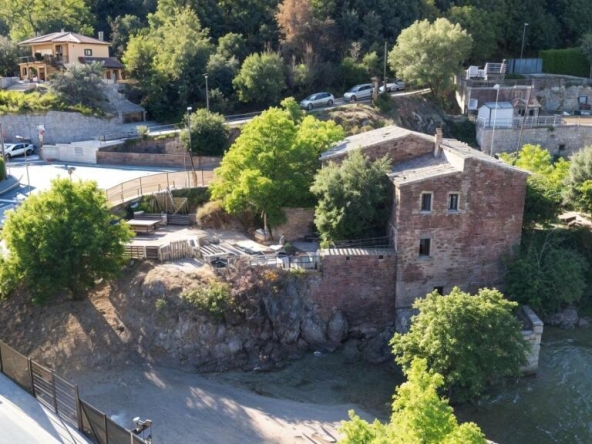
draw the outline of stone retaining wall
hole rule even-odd
[[[477,128],[477,140],[483,151],[489,153],[492,137],[494,138],[493,149],[493,153],[508,152],[513,152],[518,149],[518,145],[531,144],[540,145],[554,155],[568,156],[579,150],[584,146],[592,144],[592,126],[563,126],[539,128],[525,128],[522,133],[522,139],[520,140],[520,129],[512,129],[496,128],[494,133],[493,128]]]
[[[127,153],[113,152],[97,151],[97,164],[122,165],[150,166],[159,167],[191,168],[191,162],[189,156],[178,154],[161,154],[139,153]],[[221,157],[193,156],[194,165],[196,169],[210,169],[220,166]]]
[[[529,306],[522,306],[523,314],[527,317],[530,329],[528,328],[522,331],[523,336],[530,345],[530,351],[527,356],[527,364],[521,369],[525,375],[531,375],[536,374],[538,367],[540,346],[543,330],[543,323]]]
[[[314,222],[314,208],[283,208],[286,216],[286,222],[283,224],[273,229],[273,233],[275,240],[279,239],[279,237],[284,236],[286,241],[292,241],[302,239],[307,235],[311,233]]]
[[[95,139],[101,135],[106,135],[123,132],[119,118],[101,118],[86,116],[79,113],[50,111],[46,113],[30,114],[13,114],[0,116],[3,130],[6,134],[5,141],[10,142],[16,141],[17,135],[30,139],[34,144],[39,145],[38,126],[45,125],[44,144],[68,143]]]
[[[310,296],[316,308],[326,316],[339,310],[345,315],[352,329],[361,329],[366,330],[370,328],[383,329],[386,325],[395,321],[395,303],[396,255],[323,255],[322,261],[323,273],[311,287]]]

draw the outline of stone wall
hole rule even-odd
[[[396,229],[395,235],[398,260],[397,271],[397,308],[410,308],[416,298],[422,297],[440,286],[445,295],[456,285],[465,291],[474,292],[480,288],[501,285],[503,276],[502,259],[520,244],[526,183],[526,175],[475,159],[465,159],[465,172],[436,177],[428,180],[400,185],[395,208],[393,224]],[[432,192],[432,212],[425,213],[420,211],[421,193]],[[448,193],[459,193],[459,212],[448,211]],[[430,256],[419,256],[419,243],[422,238],[430,239]]]
[[[46,113],[32,114],[6,115],[0,116],[6,142],[16,141],[16,135],[31,139],[34,144],[39,145],[38,130],[38,125],[45,125],[44,143],[50,144],[76,142],[95,139],[99,136],[123,132],[118,118],[106,118],[88,117],[78,113],[50,111]]]
[[[527,319],[528,327],[522,331],[523,336],[530,346],[530,350],[527,356],[527,363],[521,370],[528,375],[536,374],[538,367],[541,340],[543,331],[543,323],[529,306],[522,306],[522,312]]]
[[[561,113],[562,111],[572,112],[580,109],[578,99],[581,96],[587,96],[587,104],[592,104],[592,87],[584,85],[570,85],[568,81],[562,83],[562,85],[544,89],[537,91],[536,96],[545,111]]]
[[[292,241],[304,238],[306,235],[311,234],[314,223],[314,208],[283,208],[286,216],[286,222],[280,226],[273,228],[273,234],[276,241],[280,236],[284,236],[286,241]]]
[[[385,249],[385,255],[331,255],[323,254],[322,261],[322,276],[311,288],[311,298],[317,309],[327,317],[332,313],[340,310],[346,317],[352,330],[374,328],[380,329],[390,322],[394,323],[395,315],[395,288],[397,259],[391,250]]]
[[[128,153],[97,151],[97,164],[122,165],[149,166],[160,167],[191,168],[191,162],[189,156],[182,154],[161,154],[139,153]],[[210,169],[220,166],[221,157],[193,156],[194,165],[196,169]]]
[[[592,125],[588,126],[579,126],[563,126],[539,128],[525,128],[522,133],[522,137],[520,139],[520,129],[512,129],[496,128],[494,133],[493,128],[477,128],[477,140],[483,151],[489,153],[493,136],[493,153],[508,152],[513,152],[517,150],[519,145],[530,144],[540,145],[554,155],[568,156],[579,150],[584,146],[592,144]]]

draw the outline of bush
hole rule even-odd
[[[507,279],[507,295],[520,303],[527,304],[536,311],[544,315],[556,312],[564,305],[578,302],[582,297],[587,286],[586,278],[589,265],[584,256],[572,249],[563,247],[563,240],[552,231],[535,233],[527,241],[527,245],[515,260],[508,264]]]
[[[137,133],[140,139],[143,140],[147,140],[150,131],[148,127],[144,125],[141,125],[136,127]]]
[[[203,205],[209,201],[210,197],[209,188],[205,187],[201,188],[195,188],[179,190],[174,190],[172,193],[174,197],[188,198],[188,205],[189,213],[195,213],[199,206]]]
[[[582,77],[589,77],[590,65],[584,54],[580,48],[567,48],[565,49],[556,49],[539,51],[539,57],[543,59],[543,70],[545,73],[570,75]]]
[[[196,222],[199,227],[204,228],[219,228],[225,225],[230,221],[230,217],[223,207],[221,201],[212,201],[205,204],[197,210],[196,217]]]
[[[191,148],[189,145],[189,136],[186,128],[181,133],[180,138],[186,148],[189,147],[192,152],[201,155],[218,156],[222,156],[229,145],[229,133],[224,116],[220,114],[210,112],[205,109],[200,109],[191,116],[190,120],[191,136]]]
[[[0,158],[0,181],[4,180],[6,177],[6,168],[4,159]]]
[[[197,309],[218,319],[222,319],[227,311],[232,307],[233,303],[231,296],[230,286],[225,283],[217,281],[210,281],[208,286],[202,287],[186,292],[183,296],[189,303]]]

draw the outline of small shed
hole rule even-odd
[[[516,97],[512,102],[516,115],[522,117],[538,117],[540,110],[542,107],[536,98],[530,98],[527,106],[527,100],[522,98]]]
[[[509,102],[487,102],[479,108],[478,115],[478,119],[487,127],[513,127],[514,111],[514,106]]]

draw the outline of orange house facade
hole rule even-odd
[[[104,66],[104,81],[108,83],[116,83],[120,80],[123,67],[117,59],[109,56],[109,43],[102,40],[102,33],[99,34],[99,39],[92,38],[71,32],[58,32],[36,37],[20,42],[18,46],[31,47],[31,55],[19,58],[19,71],[21,80],[46,81],[53,75],[65,70],[69,64],[89,64],[95,62],[101,62]]]

